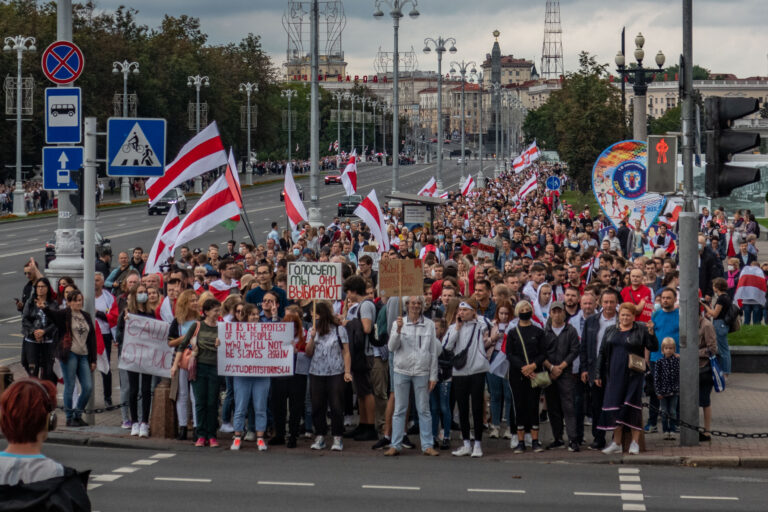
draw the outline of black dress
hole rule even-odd
[[[598,428],[602,430],[613,430],[622,425],[637,430],[642,430],[642,393],[645,374],[629,370],[628,366],[629,352],[627,348],[627,342],[632,331],[622,331],[616,328],[610,338],[604,339],[603,343],[609,343],[611,347],[606,347],[610,353],[607,378],[605,382],[605,392],[601,416]]]

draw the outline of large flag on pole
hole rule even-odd
[[[540,153],[535,140],[533,143],[516,158],[513,161],[513,168],[517,174],[530,166],[533,162],[539,159]]]
[[[375,190],[371,190],[369,194],[358,206],[353,213],[362,220],[370,228],[372,237],[379,242],[378,252],[389,251],[389,240],[387,235],[386,224],[384,217],[377,198]]]
[[[341,176],[341,180],[347,195],[352,195],[356,193],[357,189],[357,171],[356,158],[357,160],[356,150],[353,150],[347,165]]]
[[[147,179],[146,188],[151,206],[173,188],[182,183],[220,166],[227,164],[227,157],[216,123],[213,122],[184,145],[175,160],[168,165],[163,176]]]
[[[434,197],[437,190],[437,186],[435,178],[431,177],[430,179],[418,193],[419,196]]]
[[[519,191],[518,195],[520,199],[524,199],[526,197],[531,193],[537,189],[537,180],[538,176],[534,173],[523,185]]]
[[[289,220],[292,229],[295,230],[297,225],[301,222],[309,220],[305,207],[295,184],[292,172],[292,167],[289,162],[286,166],[284,189],[284,199],[286,210],[286,214]]]
[[[240,208],[233,192],[228,183],[226,173],[213,183],[182,221],[174,247],[180,246],[204,234],[226,220],[239,218]]]
[[[160,265],[170,257],[173,253],[174,245],[178,234],[178,230],[181,223],[175,204],[170,207],[167,215],[157,235],[144,268],[144,274],[160,273]]]
[[[469,175],[466,180],[461,192],[462,196],[468,196],[475,187],[475,183],[474,180],[471,175]]]

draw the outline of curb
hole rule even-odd
[[[645,455],[638,455],[634,456],[623,456],[620,463],[629,465],[633,464],[675,466],[702,467],[717,467],[732,468],[736,467],[749,468],[768,468],[768,456],[747,456],[743,457],[735,456],[711,456],[707,455],[697,456],[667,456]]]

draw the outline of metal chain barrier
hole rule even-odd
[[[694,430],[702,434],[708,433],[712,436],[728,438],[745,439],[768,439],[768,433],[733,433],[716,430],[707,430],[703,427],[691,424],[679,419],[673,420],[676,424],[687,429]],[[647,402],[643,402],[643,407],[646,407],[664,417],[669,416],[666,412],[652,406]]]
[[[110,406],[106,406],[102,408],[98,408],[87,410],[80,411],[83,414],[97,414],[111,411],[119,409],[123,407],[128,407],[130,402],[123,402],[125,403]],[[57,406],[57,409],[61,410],[66,412],[66,408],[62,406]],[[77,409],[72,409],[73,412]]]

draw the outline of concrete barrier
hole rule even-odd
[[[730,348],[732,363],[732,373],[768,373],[768,347],[764,346],[732,346]]]

